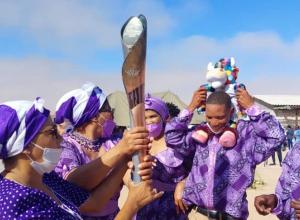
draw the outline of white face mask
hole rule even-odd
[[[38,162],[33,160],[28,156],[31,161],[31,165],[39,174],[43,175],[44,173],[48,173],[52,171],[56,166],[60,158],[60,157],[62,150],[61,148],[57,149],[51,148],[44,148],[34,143],[32,143],[34,146],[42,150],[43,150],[43,154],[42,158],[43,160],[42,162]]]

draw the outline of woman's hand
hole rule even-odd
[[[188,209],[188,208],[184,203],[182,199],[184,189],[185,185],[185,180],[180,181],[182,182],[177,183],[174,194],[174,201],[176,209],[177,214],[181,213],[179,212],[181,211],[185,214]]]
[[[141,150],[143,150],[148,151],[150,147],[151,143],[149,138],[149,134],[146,128],[147,127],[136,127],[134,128],[133,128],[129,131],[125,131],[123,137],[120,141],[118,145],[120,148],[121,152],[128,156],[130,156],[135,152]]]

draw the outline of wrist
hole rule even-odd
[[[195,111],[196,107],[192,105],[189,105],[187,108],[187,110],[191,113]]]
[[[134,214],[138,212],[139,211],[139,207],[134,197],[133,199],[129,194],[128,197],[124,205],[124,208],[126,208],[128,212]]]

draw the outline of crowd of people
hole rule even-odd
[[[233,112],[231,97],[226,92],[218,91],[208,94],[204,87],[196,90],[189,105],[181,111],[175,106],[150,95],[145,97],[145,127],[137,127],[121,132],[117,129],[113,117],[113,112],[105,94],[99,87],[91,83],[87,83],[80,88],[71,91],[62,96],[57,103],[54,118],[50,118],[50,111],[45,107],[43,98],[37,98],[33,101],[11,101],[0,104],[0,156],[4,164],[4,170],[0,176],[0,219],[7,219],[115,219],[119,220],[134,219],[166,220],[187,219],[188,213],[193,212],[201,219],[247,219],[249,213],[246,190],[253,183],[256,166],[269,158],[287,141],[290,150],[282,163],[282,172],[274,194],[257,196],[254,205],[261,215],[274,214],[281,219],[300,219],[300,145],[300,129],[294,131],[289,127],[286,132],[276,118],[270,114],[261,110],[255,103],[253,98],[245,88],[238,88],[235,96],[238,104],[248,118],[239,119],[236,129],[236,138],[234,146],[223,146],[219,140],[228,125]],[[130,157],[141,149],[148,152],[139,165],[139,174],[142,179],[142,183],[132,183],[131,176],[133,165]],[[205,104],[205,113],[206,121],[198,125],[190,126],[191,119],[196,109]],[[129,193],[124,206],[119,210],[118,201],[123,184],[128,187]],[[195,134],[204,124],[208,126],[207,139],[204,143],[195,138]]]

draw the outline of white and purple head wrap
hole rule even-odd
[[[158,98],[154,97],[153,97],[149,94],[147,94],[145,98],[145,110],[152,110],[157,112],[161,117],[164,122],[168,119],[169,115],[168,107],[167,107],[166,103],[162,100]]]
[[[50,112],[44,106],[44,100],[40,98],[36,98],[35,102],[29,101],[16,101],[6,102],[0,105],[0,158],[3,159],[14,156],[22,152],[34,138],[41,129],[47,120]]]
[[[78,127],[89,121],[94,117],[98,115],[97,114],[106,100],[106,96],[100,88],[91,83],[86,83],[79,89],[73,90],[65,94],[58,102],[56,106],[56,110],[55,123],[60,124],[64,122],[68,122],[74,127]]]

